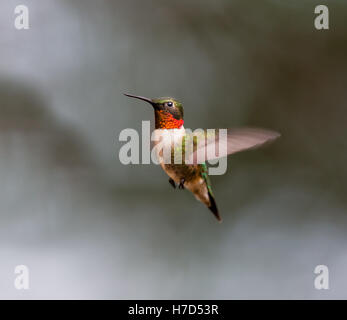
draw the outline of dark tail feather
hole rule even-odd
[[[219,222],[222,222],[222,219],[220,215],[219,214],[215,200],[213,196],[210,192],[209,190],[208,193],[210,202],[210,206],[208,207],[212,212]]]

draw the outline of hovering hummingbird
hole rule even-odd
[[[184,161],[178,164],[174,163],[168,163],[164,161],[162,152],[158,152],[157,155],[160,165],[169,177],[169,182],[174,188],[187,189],[193,193],[195,197],[210,209],[220,223],[222,220],[218,210],[208,174],[206,163],[189,162],[189,164]],[[166,146],[174,150],[177,146],[184,149],[184,141],[191,139],[195,141],[190,132],[184,128],[184,112],[182,104],[174,98],[166,97],[150,99],[140,96],[125,94],[126,96],[142,100],[148,102],[154,108],[155,122],[155,128],[154,135],[158,134],[165,129],[173,133],[173,141],[162,142],[170,145]],[[217,144],[220,142],[226,145],[226,153],[219,157],[260,146],[279,137],[281,135],[274,131],[256,128],[240,128],[238,129],[227,129],[227,134],[226,139],[221,139],[218,133],[211,138],[206,130],[202,132],[203,138],[203,146],[206,150],[211,144]],[[218,152],[206,157],[206,161],[218,158]],[[201,146],[197,145],[192,153],[195,160],[197,151]]]

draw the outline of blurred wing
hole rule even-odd
[[[204,130],[204,134],[198,134],[198,137],[195,142],[193,151],[188,159],[194,163],[201,163],[205,160],[211,160],[219,158],[245,150],[256,148],[274,140],[280,136],[280,134],[274,131],[257,128],[240,128],[238,129],[218,129],[214,130],[212,129]]]

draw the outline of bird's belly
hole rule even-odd
[[[173,146],[175,149],[182,150],[182,139],[185,133],[183,125],[181,129],[163,130],[157,128],[154,132],[155,140],[154,144],[156,147],[161,138],[162,148],[157,148],[156,149],[156,155],[163,170],[167,173],[169,177],[173,179],[176,183],[180,183],[183,178],[187,182],[192,181],[199,177],[200,177],[201,167],[199,164],[195,165],[182,163],[175,164],[174,153],[171,153],[171,163],[166,163],[165,164],[162,147],[171,149],[173,141]],[[182,154],[182,161],[184,161],[185,154]],[[171,133],[171,136],[166,135],[165,133]]]
[[[183,178],[187,183],[190,181],[194,180],[198,177],[200,176],[200,165],[196,165],[174,164],[167,164],[161,163],[161,165],[163,169],[168,175],[171,178],[177,183],[179,183]]]

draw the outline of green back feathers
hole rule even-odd
[[[205,180],[208,190],[213,197],[213,193],[211,184],[210,179],[208,175],[208,169],[206,163],[202,163],[204,164],[201,164],[201,174],[203,179]]]

